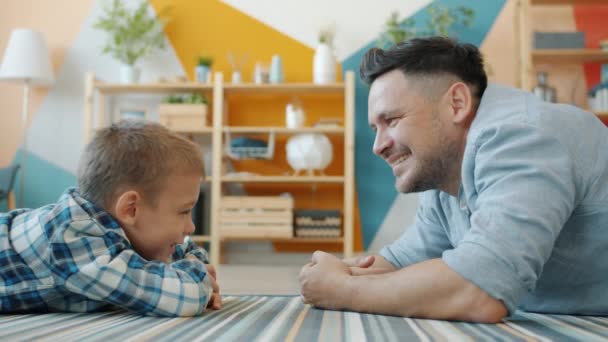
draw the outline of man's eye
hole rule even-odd
[[[398,123],[398,119],[400,118],[394,117],[392,118],[388,118],[387,117],[386,122],[389,127],[393,127]]]
[[[191,209],[187,209],[189,210],[182,211],[181,214],[186,215],[191,213]]]

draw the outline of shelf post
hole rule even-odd
[[[92,129],[94,105],[94,92],[95,74],[92,72],[87,72],[85,75],[85,98],[84,123],[84,131],[83,137],[85,146],[91,140],[93,127]]]
[[[355,95],[355,78],[353,70],[345,72],[345,87],[344,106],[345,110],[344,153],[344,203],[343,207],[344,227],[344,234],[343,249],[344,257],[351,257],[353,254],[353,245],[354,187],[354,117],[355,113],[354,109]]]
[[[219,219],[221,195],[222,155],[222,143],[223,109],[224,98],[223,93],[223,74],[220,72],[216,72],[214,77],[213,90],[213,97],[212,148],[212,170],[211,174],[213,175],[211,182],[210,229],[210,253],[211,263],[219,267],[220,259],[220,234]]]

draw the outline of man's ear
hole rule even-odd
[[[446,94],[448,105],[451,111],[451,119],[454,124],[461,124],[467,121],[472,116],[473,104],[473,99],[470,88],[464,82],[456,82],[451,85]]]
[[[133,190],[129,190],[121,194],[117,199],[114,206],[114,210],[116,217],[121,224],[129,226],[133,226],[141,209],[141,204],[142,198],[138,192]]]

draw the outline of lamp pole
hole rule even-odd
[[[27,151],[27,135],[30,89],[32,86],[41,85],[49,85],[53,83],[54,79],[47,46],[43,35],[39,32],[31,29],[23,28],[17,28],[12,31],[4,55],[0,69],[0,81],[18,82],[24,85],[24,91],[22,113],[23,143],[21,151],[21,168],[20,191],[19,206],[24,208],[25,198],[25,186]]]
[[[24,209],[25,178],[26,174],[27,133],[27,121],[28,117],[29,101],[31,81],[29,78],[26,78],[24,84],[24,91],[22,113],[23,142],[21,154],[21,166],[20,195],[19,206]]]

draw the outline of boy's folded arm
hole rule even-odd
[[[192,255],[202,262],[208,264],[209,262],[209,258],[208,254],[205,249],[199,246],[192,240],[190,236],[187,236],[185,239],[183,244],[176,246],[175,252],[172,257],[173,260],[177,260],[184,259],[188,255]]]
[[[91,243],[90,239],[101,239],[101,237],[87,238],[84,244],[81,237],[70,243],[55,244],[55,248],[63,249],[64,253],[54,253],[55,274],[63,280],[64,285],[68,291],[82,295],[92,300],[107,302],[124,309],[142,314],[164,316],[190,316],[202,313],[210,300],[213,288],[205,267],[195,260],[180,260],[170,264],[157,261],[147,261],[130,249],[125,249],[117,253],[111,253],[109,248],[98,243]],[[84,248],[85,245],[92,246],[96,245],[103,248]],[[58,259],[59,254],[64,257]]]

